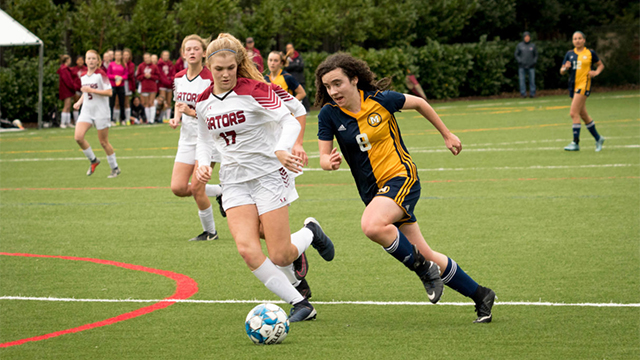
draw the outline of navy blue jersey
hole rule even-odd
[[[405,196],[414,184],[419,181],[416,167],[402,140],[399,128],[394,113],[400,111],[405,104],[405,95],[392,91],[378,91],[366,92],[360,91],[361,101],[361,110],[356,114],[340,107],[332,101],[328,103],[322,108],[318,118],[318,140],[331,141],[336,138],[343,157],[349,165],[360,195],[365,204],[369,203],[387,181],[395,177],[406,177],[407,183],[401,189],[399,197]]]
[[[269,75],[264,75],[265,81],[269,83],[273,83],[279,86],[290,94],[295,96],[295,91],[300,85],[298,81],[290,74],[284,70],[280,70],[280,72],[273,78]]]

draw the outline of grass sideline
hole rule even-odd
[[[339,301],[428,302],[419,280],[362,234],[359,223],[363,208],[346,164],[337,172],[320,172],[316,146],[317,112],[308,117],[304,145],[311,158],[308,171],[296,181],[300,198],[290,208],[291,227],[295,232],[307,216],[316,216],[336,244],[336,260],[327,264],[312,250],[308,252],[310,267],[308,279],[319,314],[317,321],[293,325],[283,345],[264,347],[254,346],[244,333],[243,320],[254,303],[181,303],[119,323],[0,350],[2,359],[151,359],[250,358],[283,359],[303,356],[308,359],[450,358],[455,359],[630,359],[640,354],[640,307],[613,307],[506,305],[510,302],[549,302],[555,304],[640,304],[640,93],[630,91],[591,95],[586,105],[601,134],[607,138],[602,152],[594,153],[592,137],[583,126],[581,152],[571,153],[561,150],[571,139],[568,96],[435,104],[436,111],[463,143],[463,153],[453,158],[432,126],[411,111],[398,114],[401,132],[418,168],[423,188],[416,214],[429,245],[455,259],[477,281],[494,289],[499,297],[491,325],[472,324],[475,314],[469,301],[447,287],[442,302],[461,306],[344,304]],[[0,252],[73,256],[110,260],[188,275],[198,283],[199,290],[191,300],[279,300],[251,275],[238,254],[223,217],[213,211],[221,240],[203,243],[185,241],[201,231],[194,200],[174,197],[168,186],[179,133],[166,125],[111,128],[110,137],[123,172],[117,179],[109,179],[106,160],[90,178],[85,176],[88,163],[73,140],[73,130],[56,129],[0,134]],[[175,282],[161,276],[99,264],[58,259],[0,256],[0,295],[87,299],[162,299],[175,292]],[[106,303],[0,300],[0,342],[12,341],[107,319],[150,304],[126,302]],[[94,129],[87,136],[98,156],[105,161]]]

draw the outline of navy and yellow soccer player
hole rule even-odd
[[[265,81],[269,83],[273,83],[279,86],[300,101],[306,97],[306,92],[297,80],[289,73],[283,70],[286,60],[283,54],[277,51],[272,51],[268,57],[268,62],[269,74],[264,76]]]
[[[325,170],[336,170],[340,167],[343,154],[357,185],[360,196],[366,207],[361,219],[361,228],[367,237],[382,246],[391,255],[420,277],[432,303],[437,303],[443,292],[445,284],[475,301],[477,314],[476,323],[489,323],[492,319],[492,309],[496,293],[490,289],[480,286],[458,266],[456,262],[445,255],[431,249],[421,233],[414,211],[420,196],[421,188],[416,166],[403,142],[394,113],[402,110],[415,109],[442,134],[447,148],[456,156],[463,149],[459,138],[451,133],[428,103],[420,98],[391,91],[382,91],[389,80],[376,81],[367,63],[346,54],[340,53],[328,57],[317,69],[315,74],[317,91],[315,105],[322,106],[319,116],[318,132],[321,167]],[[334,136],[337,140],[342,156],[333,145]]]
[[[586,127],[595,139],[596,143],[595,151],[598,152],[602,150],[602,146],[605,140],[596,130],[595,123],[586,111],[586,102],[587,98],[590,94],[592,79],[598,75],[603,71],[604,66],[594,50],[585,48],[586,37],[582,32],[576,31],[573,35],[572,41],[575,48],[567,52],[564,58],[560,73],[563,74],[569,71],[569,93],[572,100],[570,111],[570,115],[572,119],[573,141],[563,149],[569,151],[580,151],[579,142],[581,124],[581,120],[585,122]],[[595,65],[596,69],[592,70]]]

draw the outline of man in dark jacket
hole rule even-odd
[[[528,73],[529,78],[530,98],[535,97],[536,88],[535,83],[535,66],[537,62],[538,55],[536,45],[531,42],[531,37],[529,32],[524,32],[523,37],[523,41],[518,44],[515,51],[515,57],[518,63],[519,70],[518,72],[521,97],[526,97],[526,90],[525,78]]]
[[[306,90],[304,71],[304,63],[302,58],[298,52],[295,49],[292,43],[288,43],[286,46],[286,56],[288,60],[288,66],[285,67],[284,70],[291,74],[300,84]],[[307,95],[302,101],[302,102],[308,113],[310,107],[310,103]]]

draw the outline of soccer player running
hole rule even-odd
[[[342,161],[342,156],[332,144],[335,137],[355,179],[361,198],[366,205],[361,221],[361,228],[367,237],[382,246],[390,254],[419,276],[432,303],[438,303],[444,289],[443,282],[463,295],[472,298],[476,304],[477,323],[486,323],[492,320],[491,311],[496,294],[490,289],[480,286],[459,267],[456,262],[446,256],[431,249],[422,235],[414,212],[421,190],[416,166],[404,145],[394,113],[402,110],[415,109],[442,134],[447,148],[456,156],[462,149],[460,139],[450,132],[430,105],[421,98],[392,91],[382,91],[389,80],[376,81],[367,63],[346,54],[340,53],[328,57],[316,70],[316,106],[322,106],[319,116],[318,132],[321,167],[325,170],[338,170]]]
[[[188,67],[176,74],[173,83],[175,89],[174,96],[175,105],[174,118],[170,119],[169,124],[174,130],[181,122],[180,137],[171,180],[171,189],[176,196],[183,197],[193,196],[199,209],[198,213],[203,228],[203,232],[189,241],[204,241],[218,239],[211,203],[208,196],[220,198],[222,191],[220,185],[211,185],[195,181],[188,183],[198,165],[196,158],[196,147],[198,135],[198,127],[195,109],[197,96],[210,86],[213,79],[209,70],[202,65],[206,45],[204,40],[199,36],[194,34],[184,38],[180,51],[186,55]],[[216,162],[220,162],[220,154],[213,148],[211,158],[206,163],[214,167]],[[221,213],[223,211],[220,204]]]
[[[86,73],[81,76],[81,90],[83,93],[80,98],[73,106],[76,110],[83,106],[76,125],[74,138],[82,150],[86,157],[90,160],[91,164],[87,172],[87,176],[92,175],[100,162],[95,155],[90,145],[85,139],[85,135],[92,125],[95,125],[100,143],[107,155],[107,160],[112,170],[108,178],[114,178],[120,175],[121,171],[117,164],[116,157],[114,150],[108,139],[109,128],[111,125],[110,119],[109,98],[112,94],[112,90],[109,79],[104,70],[100,69],[100,57],[96,50],[88,50],[85,56],[85,60],[88,68]]]
[[[228,224],[240,254],[251,271],[268,289],[292,306],[290,318],[291,322],[315,319],[317,311],[302,294],[291,284],[292,280],[280,267],[289,267],[311,244],[325,260],[332,261],[335,247],[314,218],[306,218],[304,227],[294,234],[290,234],[288,207],[298,196],[287,170],[298,173],[302,165],[301,158],[290,154],[300,130],[300,125],[269,84],[265,83],[240,42],[230,34],[220,34],[207,48],[206,64],[213,76],[214,83],[199,96],[196,108],[198,123],[197,158],[199,165],[196,171],[196,180],[206,183],[211,179],[212,169],[208,163],[213,145],[221,154],[222,160],[219,175],[223,191],[223,207],[227,214]],[[261,232],[264,236],[269,257],[262,252],[260,240]]]
[[[581,120],[585,123],[586,127],[595,139],[595,152],[601,151],[605,138],[600,135],[596,130],[595,123],[586,111],[586,102],[587,98],[590,94],[591,84],[591,80],[603,71],[604,65],[594,50],[585,48],[586,36],[580,31],[576,31],[573,35],[572,40],[575,48],[567,52],[564,58],[560,73],[564,74],[569,70],[569,94],[572,99],[570,110],[570,116],[572,119],[573,141],[563,149],[567,151],[579,151]],[[596,70],[591,70],[594,65]]]

